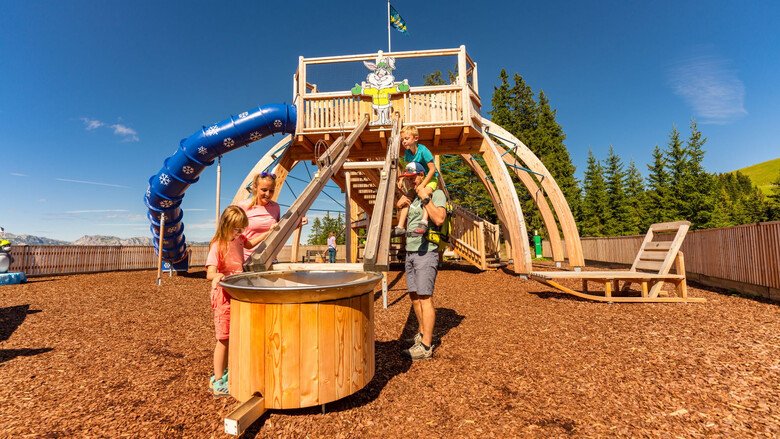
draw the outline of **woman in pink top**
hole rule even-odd
[[[224,277],[243,272],[243,249],[255,247],[262,240],[263,236],[258,236],[252,239],[248,239],[242,234],[249,223],[243,210],[236,206],[228,206],[222,214],[215,234],[210,243],[209,252],[206,259],[207,279],[212,281],[211,298],[211,303],[214,314],[215,333],[217,341],[214,352],[214,373],[211,377],[209,387],[215,397],[228,395],[226,370],[229,339],[230,315],[230,295],[218,284]]]
[[[244,233],[247,238],[252,239],[259,236],[263,237],[268,234],[280,219],[280,207],[273,199],[275,188],[275,175],[263,172],[255,176],[252,186],[253,195],[250,199],[236,203],[236,205],[242,208],[248,218],[248,227]],[[252,254],[256,246],[252,248],[244,250],[244,261]]]

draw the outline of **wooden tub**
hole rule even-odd
[[[237,274],[224,279],[220,284],[232,295],[229,355],[229,393],[243,403],[256,392],[263,396],[266,409],[289,409],[320,405],[345,397],[360,390],[373,378],[375,370],[374,340],[373,289],[382,278],[381,273],[354,271],[309,270],[305,271],[275,271]]]

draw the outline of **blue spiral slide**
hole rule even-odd
[[[159,244],[161,215],[165,213],[165,227],[162,249],[162,259],[176,269],[183,264],[183,270],[188,265],[186,260],[187,254],[181,205],[186,189],[198,181],[200,173],[218,157],[226,153],[275,133],[285,133],[294,134],[296,125],[296,107],[285,104],[270,104],[233,116],[209,127],[205,127],[189,137],[181,140],[179,148],[173,155],[165,159],[162,169],[149,179],[149,186],[144,197],[154,241],[155,252],[159,255]]]

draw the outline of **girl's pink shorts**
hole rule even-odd
[[[225,340],[229,339],[230,319],[230,295],[224,291],[222,287],[218,286],[211,290],[211,305],[214,312],[215,335],[217,340]]]

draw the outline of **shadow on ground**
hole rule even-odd
[[[0,342],[8,340],[11,336],[21,325],[29,314],[33,314],[41,312],[41,310],[30,310],[28,305],[20,305],[0,308]],[[38,349],[0,349],[0,364],[20,356],[32,356],[51,351],[53,348],[40,348]]]
[[[377,399],[384,388],[395,377],[405,373],[411,368],[412,360],[402,355],[403,351],[412,345],[407,339],[411,339],[417,331],[418,327],[417,319],[410,306],[408,315],[399,339],[388,341],[379,341],[375,343],[375,374],[371,382],[361,390],[349,396],[325,405],[325,412],[340,412],[363,406]],[[433,337],[433,345],[438,346],[442,338],[453,329],[459,325],[465,317],[448,308],[436,308],[436,326]],[[286,410],[269,410],[246,431],[243,437],[252,438],[258,437],[263,426],[270,413],[277,413],[289,416],[309,416],[323,413],[323,406],[316,406],[306,408]]]

